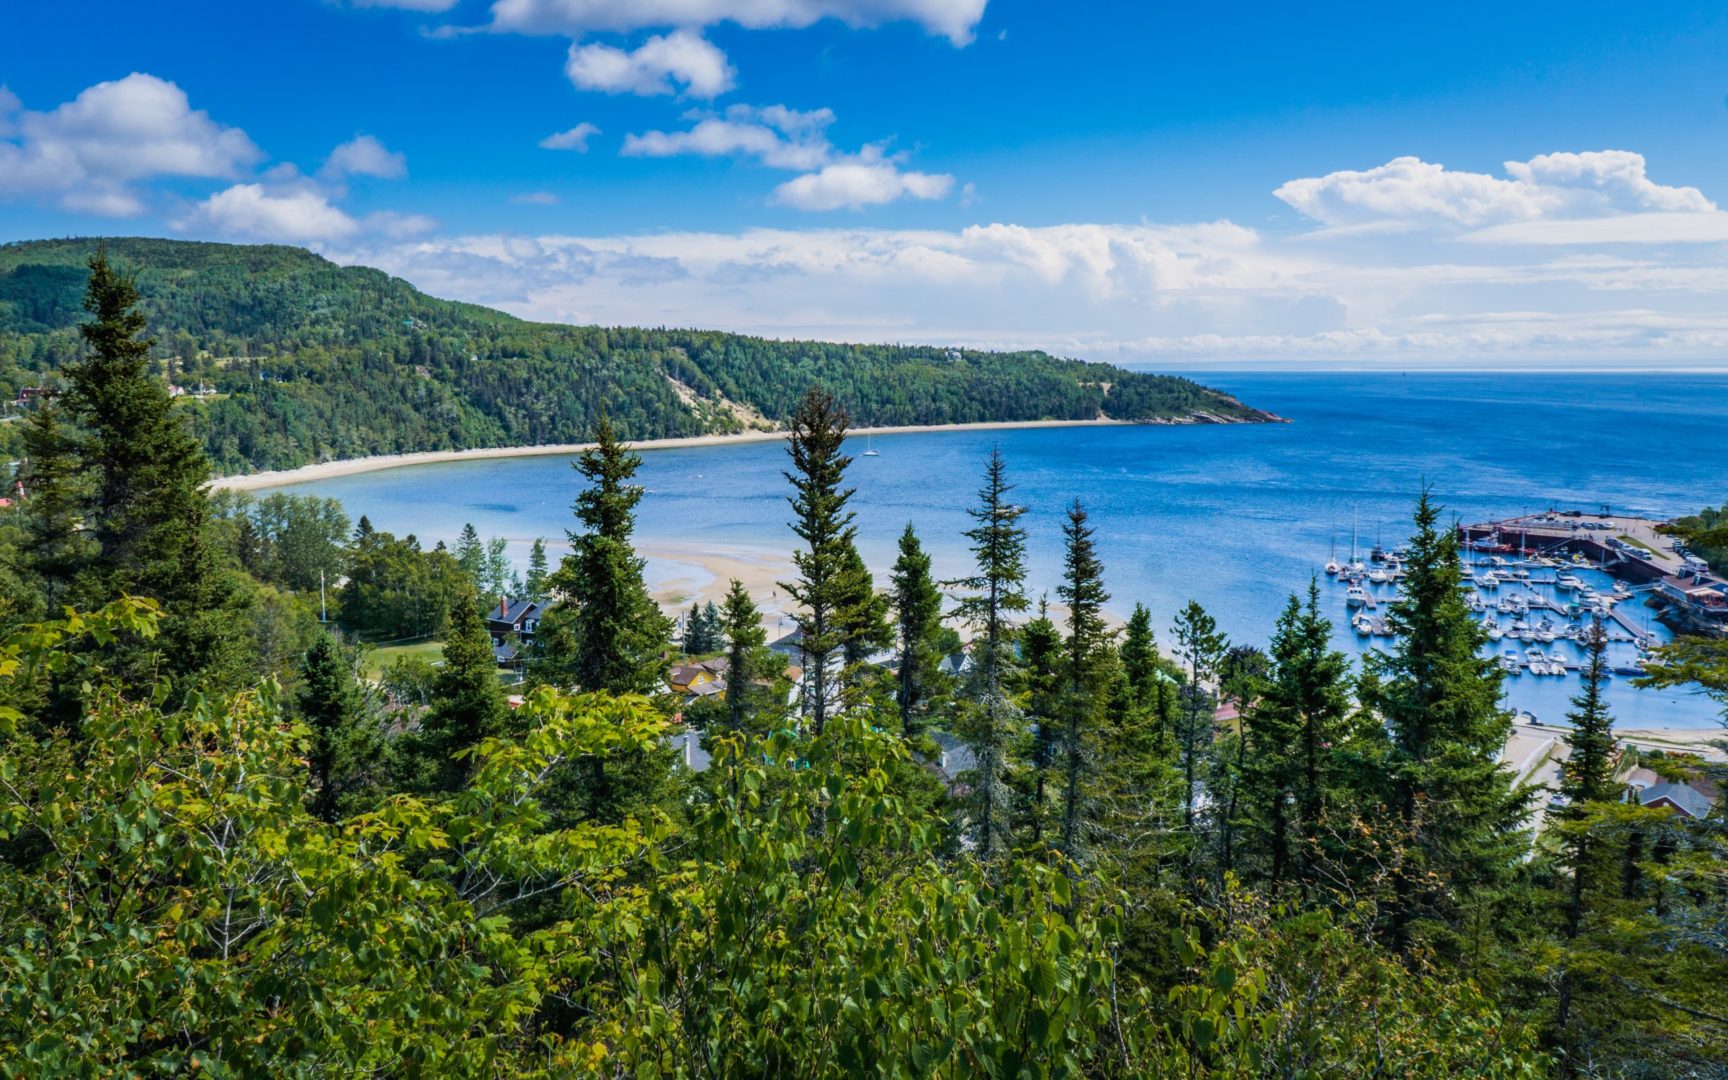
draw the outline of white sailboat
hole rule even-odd
[[[879,456],[879,452],[874,449],[873,444],[873,436],[867,433],[867,440],[866,449],[861,456],[870,457]]]

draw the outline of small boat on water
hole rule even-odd
[[[1522,664],[1514,650],[1507,650],[1500,657],[1498,662],[1502,670],[1508,674],[1516,676],[1522,673]]]
[[[1370,596],[1366,589],[1360,585],[1352,584],[1347,588],[1345,597],[1347,606],[1355,608],[1364,606],[1369,602]]]
[[[1562,573],[1557,578],[1556,585],[1560,590],[1571,592],[1581,590],[1584,586],[1583,582],[1575,575],[1568,573]]]
[[[1365,614],[1358,614],[1351,619],[1351,626],[1358,635],[1364,637],[1370,636],[1373,631],[1371,618]]]
[[[862,456],[869,457],[879,456],[879,452],[873,448],[873,436],[867,435],[867,444]]]
[[[1497,572],[1490,570],[1483,574],[1477,579],[1477,583],[1480,588],[1492,590],[1497,589],[1502,582]]]
[[[1386,584],[1391,580],[1390,576],[1385,569],[1377,566],[1367,574],[1367,578],[1371,583],[1378,584]]]

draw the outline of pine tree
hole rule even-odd
[[[301,669],[302,685],[298,695],[299,712],[311,733],[312,741],[307,758],[311,781],[309,810],[321,820],[332,823],[365,806],[377,789],[377,771],[381,768],[385,749],[381,729],[368,714],[351,664],[334,638],[324,633],[307,653]]]
[[[1177,744],[1183,775],[1183,809],[1185,822],[1191,831],[1194,825],[1194,809],[1200,756],[1211,746],[1213,734],[1214,698],[1205,684],[1215,678],[1218,666],[1228,647],[1227,639],[1217,630],[1216,622],[1197,601],[1189,601],[1177,616],[1173,632],[1177,655],[1188,663],[1189,677],[1183,689],[1183,702],[1177,734]]]
[[[1141,603],[1136,603],[1125,629],[1120,651],[1121,664],[1131,692],[1137,704],[1148,704],[1155,701],[1158,681],[1157,655],[1150,611]]]
[[[547,597],[549,566],[544,538],[536,538],[531,548],[528,565],[528,571],[523,586],[526,599],[538,603],[543,603]]]
[[[793,468],[783,473],[793,486],[791,528],[804,546],[792,556],[799,579],[781,584],[798,608],[793,615],[800,637],[804,671],[804,713],[818,736],[824,730],[836,693],[834,667],[855,635],[853,621],[860,592],[856,578],[853,514],[845,508],[854,491],[842,487],[850,458],[841,453],[849,420],[843,408],[819,385],[810,389],[791,416],[789,448]]]
[[[1466,905],[1491,894],[1515,867],[1524,844],[1520,829],[1528,800],[1499,759],[1510,731],[1510,717],[1500,706],[1502,674],[1495,660],[1481,656],[1486,634],[1466,605],[1456,532],[1438,527],[1440,512],[1424,490],[1418,502],[1402,598],[1393,603],[1389,619],[1398,638],[1390,653],[1371,653],[1364,665],[1377,681],[1375,706],[1392,734],[1388,763],[1392,805],[1405,845],[1391,903],[1391,943],[1401,952],[1409,948],[1418,926],[1432,928],[1442,940],[1460,924]]]
[[[923,718],[936,702],[942,677],[940,671],[941,596],[931,575],[931,558],[924,551],[912,524],[908,523],[899,540],[899,554],[891,574],[893,607],[898,637],[898,674],[896,700],[903,735],[910,737],[920,730]]]
[[[573,512],[585,531],[569,533],[572,549],[548,583],[569,607],[563,620],[553,620],[548,668],[584,690],[654,694],[663,690],[672,626],[649,594],[643,578],[644,561],[637,557],[631,543],[635,509],[642,496],[642,488],[631,483],[641,458],[617,441],[609,421],[602,417],[595,434],[595,446],[580,453],[574,467],[589,482],[577,497]]]
[[[965,724],[976,762],[973,781],[977,842],[982,856],[989,857],[1006,834],[1008,810],[1004,780],[1007,748],[1017,711],[1008,690],[1014,671],[1012,615],[1029,607],[1024,590],[1026,534],[1019,522],[1026,509],[1008,500],[1014,486],[1007,481],[1006,466],[999,449],[992,449],[977,506],[967,512],[977,524],[964,534],[971,542],[978,572],[951,584],[970,592],[959,599],[954,617],[980,631],[972,647],[971,704]]]
[[[442,662],[434,683],[432,706],[423,719],[414,747],[416,774],[409,783],[421,790],[451,792],[460,788],[468,775],[468,763],[457,756],[483,739],[505,734],[509,711],[497,677],[493,647],[475,593],[465,584],[452,600]]]
[[[1086,729],[1099,709],[1101,696],[1097,678],[1098,657],[1108,641],[1101,608],[1109,598],[1102,581],[1103,567],[1096,553],[1093,530],[1080,500],[1074,500],[1063,529],[1065,540],[1064,578],[1057,592],[1068,608],[1064,664],[1068,685],[1063,708],[1065,725],[1063,738],[1064,788],[1060,849],[1070,860],[1078,861],[1083,855],[1082,781],[1084,769]]]

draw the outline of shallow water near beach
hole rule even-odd
[[[879,575],[885,575],[905,522],[913,521],[946,577],[964,573],[969,557],[962,534],[987,453],[1000,446],[1027,513],[1032,596],[1054,589],[1060,570],[1061,520],[1076,497],[1091,514],[1116,613],[1144,601],[1166,641],[1171,615],[1190,598],[1202,601],[1233,640],[1263,645],[1288,594],[1305,588],[1333,551],[1348,555],[1354,521],[1359,548],[1402,542],[1415,496],[1425,483],[1450,516],[1473,521],[1554,507],[1669,517],[1728,501],[1728,376],[1565,374],[1234,374],[1196,377],[1292,420],[1292,424],[1194,427],[1116,426],[895,434],[855,443],[852,471],[861,549]],[[421,465],[308,482],[281,489],[333,496],[383,529],[449,542],[471,521],[482,535],[508,536],[519,562],[536,535],[562,541],[578,479],[566,457],[524,457]],[[705,546],[782,553],[791,550],[782,443],[657,450],[644,455],[639,535],[644,546],[700,552]],[[1681,691],[1636,691],[1621,677],[1609,691],[1620,727],[1710,727],[1718,717],[1710,701]],[[1508,704],[1560,724],[1578,679],[1523,676],[1508,680]],[[1323,600],[1342,649],[1358,654],[1340,587],[1322,581]],[[1625,609],[1642,625],[1648,611],[1634,598]]]

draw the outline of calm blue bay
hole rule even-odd
[[[878,457],[858,457],[852,471],[862,551],[875,569],[885,574],[900,530],[911,520],[936,554],[939,573],[957,576],[968,564],[962,532],[986,454],[996,445],[1005,453],[1027,515],[1034,594],[1054,587],[1059,573],[1062,514],[1079,497],[1092,515],[1117,613],[1144,601],[1167,640],[1170,616],[1191,597],[1204,603],[1234,640],[1263,644],[1286,597],[1319,571],[1334,544],[1347,554],[1354,520],[1361,547],[1402,541],[1415,494],[1426,482],[1451,515],[1470,521],[1556,507],[1673,516],[1728,499],[1728,376],[1485,374],[1234,374],[1198,377],[1295,421],[1288,425],[1029,429],[877,436]],[[577,479],[565,457],[536,457],[415,466],[301,484],[285,490],[333,496],[386,530],[417,534],[425,544],[453,540],[466,521],[485,535],[507,535],[520,562],[535,535],[561,541]],[[639,533],[645,546],[789,551],[783,445],[760,443],[645,453]],[[1627,727],[1704,727],[1716,721],[1711,704],[1687,693],[1635,691],[1621,678],[1610,692],[1619,723]],[[1561,721],[1576,678],[1509,679],[1508,701],[1550,722]],[[1322,585],[1341,647],[1356,653],[1340,586]]]

